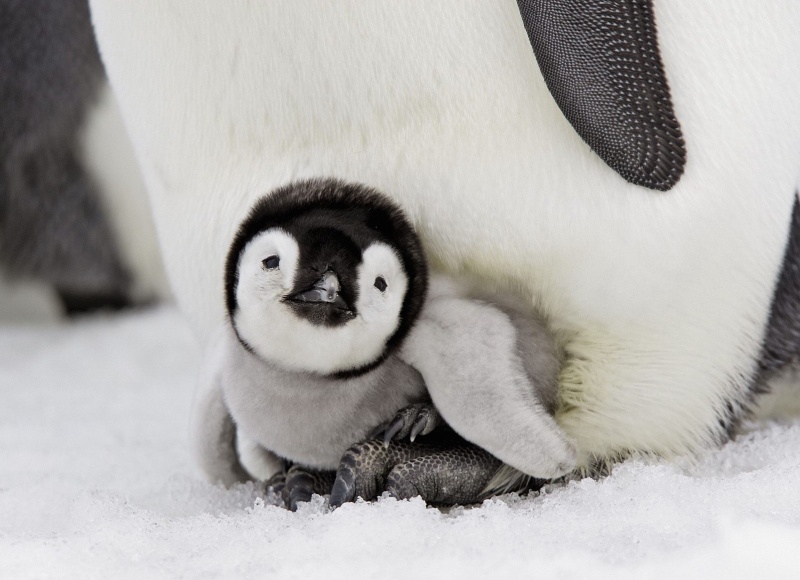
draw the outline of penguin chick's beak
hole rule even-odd
[[[305,303],[320,304],[328,304],[336,308],[344,310],[352,310],[340,294],[340,284],[338,278],[334,272],[330,271],[326,271],[323,275],[314,285],[311,289],[305,291],[289,297],[288,300]]]

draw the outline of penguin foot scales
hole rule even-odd
[[[392,441],[387,445],[380,439],[373,439],[354,446],[344,454],[331,492],[330,505],[336,507],[360,497],[366,500],[372,500],[385,491],[399,500],[419,496],[430,504],[449,505],[474,503],[483,499],[483,490],[500,467],[502,462],[485,451],[458,438],[454,445],[452,440],[439,443],[409,443],[401,441]]]

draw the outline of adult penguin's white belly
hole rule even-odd
[[[230,239],[255,198],[291,179],[313,176],[333,176],[366,183],[396,196],[414,219],[435,264],[446,270],[467,270],[490,282],[509,283],[522,290],[569,340],[570,360],[563,374],[560,423],[575,440],[584,459],[638,450],[670,455],[696,450],[720,439],[750,386],[783,253],[800,165],[800,63],[797,36],[800,8],[794,0],[774,1],[767,8],[742,0],[720,9],[717,0],[657,0],[655,8],[663,60],[689,153],[684,175],[675,187],[664,194],[627,183],[594,154],[567,122],[545,86],[514,2],[309,2],[297,0],[245,3],[92,0],[92,9],[102,53],[146,176],[167,267],[178,300],[205,337],[224,318],[223,265]]]

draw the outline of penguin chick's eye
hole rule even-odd
[[[274,269],[278,268],[280,260],[278,256],[270,256],[262,261],[263,266],[267,269]]]
[[[387,288],[387,284],[384,278],[380,276],[375,279],[374,285],[380,292],[384,292]]]

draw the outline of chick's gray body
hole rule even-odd
[[[369,372],[350,378],[333,378],[317,374],[289,371],[266,361],[243,348],[234,335],[230,333],[224,338],[225,362],[220,378],[225,400],[238,428],[250,438],[281,457],[308,467],[335,470],[344,454],[353,444],[365,440],[375,427],[391,419],[399,409],[426,397],[424,382],[418,372],[394,355]]]

